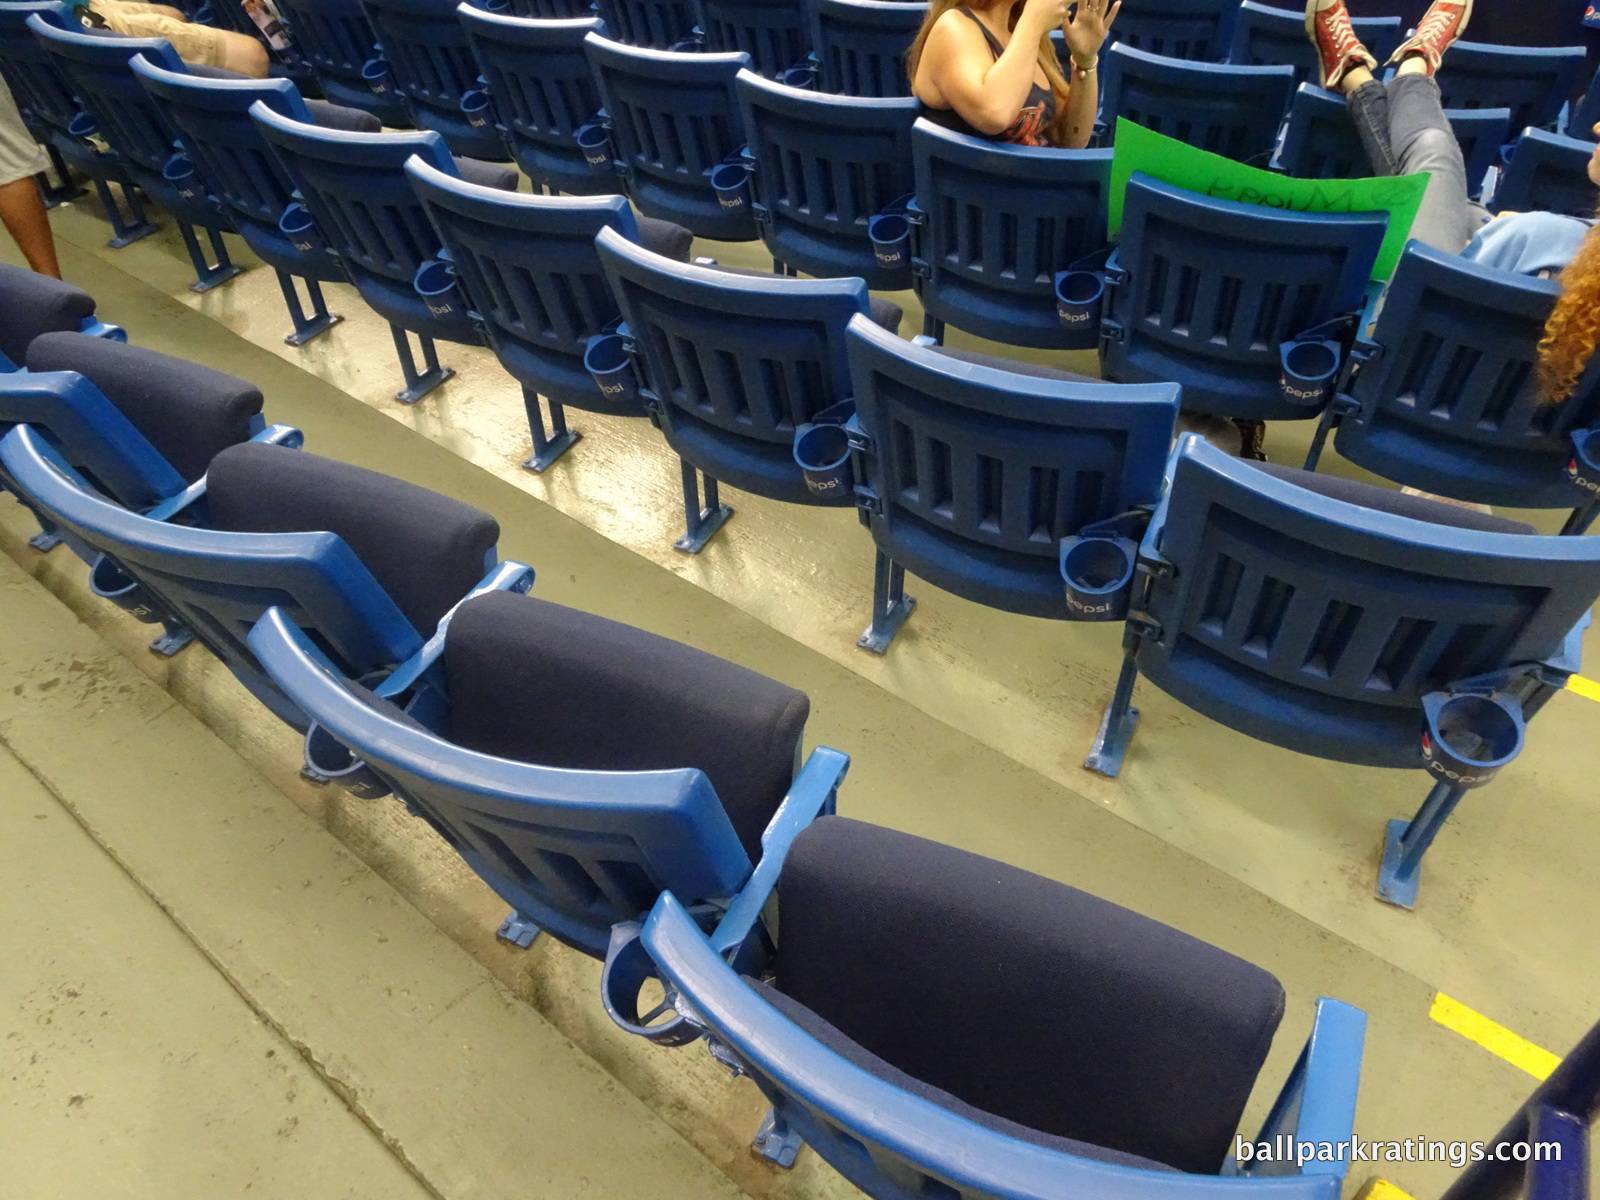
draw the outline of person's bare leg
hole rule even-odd
[[[61,277],[53,236],[48,217],[36,180],[30,176],[0,186],[0,220],[22,251],[32,269],[39,273],[57,278]]]
[[[1343,95],[1348,96],[1358,89],[1366,84],[1374,81],[1374,74],[1364,66],[1354,66],[1347,71],[1340,81],[1339,86]]]
[[[254,78],[267,78],[270,67],[270,58],[264,46],[256,39],[229,31],[217,31],[223,39],[224,56],[220,67]]]

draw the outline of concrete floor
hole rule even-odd
[[[104,223],[70,208],[55,215],[66,269],[137,342],[230,370],[263,386],[269,417],[304,427],[312,450],[404,476],[490,509],[503,523],[502,553],[538,568],[537,594],[675,636],[803,687],[814,700],[809,737],[855,755],[841,810],[967,847],[1100,893],[1246,956],[1279,974],[1291,1007],[1246,1124],[1258,1118],[1298,1048],[1316,995],[1336,995],[1372,1013],[1358,1133],[1367,1137],[1486,1137],[1530,1089],[1532,1079],[1427,1019],[1432,995],[1442,989],[1559,1053],[1595,1019],[1600,963],[1586,918],[1600,898],[1589,866],[1600,823],[1594,788],[1596,705],[1560,695],[1535,725],[1525,758],[1465,807],[1429,857],[1420,910],[1401,914],[1369,897],[1383,820],[1415,808],[1422,779],[1321,763],[1241,739],[1145,689],[1145,721],[1121,782],[1099,781],[1078,766],[1118,661],[1109,631],[997,614],[918,586],[919,611],[885,659],[854,651],[870,588],[870,545],[850,514],[793,509],[732,493],[738,515],[698,559],[674,554],[676,465],[649,424],[576,415],[587,439],[543,478],[518,470],[528,448],[519,395],[486,351],[443,347],[461,377],[409,410],[389,399],[399,380],[384,327],[346,288],[329,289],[346,323],[298,352],[280,343],[286,321],[270,271],[259,269],[202,298],[186,292],[187,271],[171,231],[117,253],[103,249]],[[683,1134],[733,1184],[761,1196],[842,1196],[854,1193],[808,1154],[793,1173],[778,1172],[744,1150],[761,1104],[745,1083],[730,1084],[699,1050],[655,1051],[623,1041],[594,1005],[595,964],[546,941],[519,955],[491,938],[502,907],[429,833],[388,805],[364,806],[297,781],[294,738],[263,715],[213,660],[193,649],[169,663],[141,651],[149,632],[86,594],[76,561],[26,550],[27,516],[0,500],[0,548],[94,627],[63,626],[130,657],[118,678],[197,713],[221,739],[161,758],[168,767],[247,764],[345,844],[321,839],[376,888],[368,866],[431,921],[505,988],[542,1014],[642,1102],[639,1111]],[[0,679],[0,738],[38,774],[71,768],[82,794],[125,793],[96,837],[126,866],[125,838],[152,849],[187,819],[157,771],[138,783],[111,757],[85,761],[72,730],[85,714],[40,692],[20,706]],[[408,1163],[428,1151],[428,1185],[441,1195],[511,1195],[495,1175],[521,1154],[459,1129],[478,1120],[411,1088],[377,1126]],[[229,926],[216,866],[198,847],[161,867],[239,954],[262,954],[252,920]],[[1,560],[0,624],[44,620],[43,596]],[[347,1095],[327,1061],[361,1072],[377,1048],[353,1025],[325,1029],[334,1056],[313,1065]],[[1418,1197],[1437,1194],[1452,1173],[1440,1165],[1409,1164],[1386,1174]],[[480,1100],[523,1110],[537,1100],[500,1079]],[[1294,462],[1305,431],[1273,429],[1275,457]],[[368,977],[392,981],[416,969],[409,950]],[[722,261],[758,263],[753,247],[715,248]],[[317,929],[340,929],[341,913],[306,910]],[[638,1195],[614,1176],[589,1195]],[[454,1079],[461,1064],[433,1057],[428,1067]],[[541,1138],[546,1157],[583,1156]],[[28,1136],[35,1158],[60,1153]]]

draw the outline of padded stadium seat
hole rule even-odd
[[[900,309],[885,301],[872,301],[861,279],[810,280],[674,262],[640,247],[613,228],[605,228],[595,243],[613,294],[621,310],[642,397],[682,465],[687,530],[676,548],[696,554],[734,511],[718,501],[719,480],[767,498],[791,503],[841,505],[854,502],[844,487],[814,494],[794,456],[795,432],[851,396],[844,331],[853,314],[869,314],[892,331],[899,326]],[[697,472],[704,475],[704,505]]]
[[[482,589],[527,589],[533,572],[521,564],[495,562],[498,525],[487,513],[403,481],[282,446],[246,443],[218,453],[198,494],[209,510],[210,528],[186,527],[130,512],[97,497],[66,473],[37,431],[19,424],[0,441],[0,463],[25,499],[85,546],[110,560],[150,609],[192,631],[262,703],[293,728],[305,730],[310,720],[261,670],[245,639],[260,616],[273,605],[286,609],[349,678],[392,670],[415,655],[460,600]]]
[[[481,346],[483,339],[447,260],[440,259],[441,243],[411,186],[404,164],[415,155],[445,173],[466,177],[504,191],[515,189],[516,171],[487,163],[452,158],[438,132],[360,134],[328,130],[296,121],[258,102],[249,112],[297,190],[311,218],[313,235],[331,246],[345,272],[369,306],[388,322],[407,385],[396,396],[403,403],[415,403],[455,373],[438,362],[433,339]],[[406,332],[417,334],[425,360],[419,372]]]
[[[381,63],[374,30],[359,0],[278,0],[277,5],[291,32],[296,49],[312,69],[326,99],[334,104],[366,110],[390,128],[408,128],[411,124],[410,113],[390,78],[381,76],[373,80],[363,76],[362,66],[369,62]]]
[[[10,88],[26,127],[41,139],[65,179],[67,163],[90,178],[105,215],[114,229],[109,246],[119,249],[155,231],[157,226],[147,218],[133,179],[116,155],[72,130],[92,129],[92,120],[83,111],[57,59],[33,35],[27,23],[34,15],[65,30],[74,23],[57,0],[9,1],[0,4],[0,76]],[[116,183],[130,214],[125,219],[110,189]]]
[[[603,958],[614,923],[641,918],[666,887],[700,902],[726,902],[750,879],[753,865],[787,844],[774,814],[787,802],[789,821],[830,808],[849,759],[827,747],[815,749],[797,773],[809,703],[805,694],[737,665],[650,633],[529,597],[494,592],[465,602],[451,618],[435,668],[444,691],[424,686],[408,700],[386,683],[367,694],[331,668],[288,613],[271,609],[251,633],[251,645],[274,680],[335,741],[436,829],[512,908],[500,936],[525,947],[541,929],[589,955]],[[393,695],[422,721],[377,697]]]
[[[738,72],[751,66],[745,53],[683,53],[634,47],[589,33],[584,44],[608,118],[612,157],[625,191],[645,215],[681,224],[700,237],[726,241],[752,241],[759,235],[748,202],[733,208],[724,205],[711,181],[716,168],[734,162],[746,141],[734,82]]]
[[[582,435],[568,428],[562,406],[623,416],[645,416],[645,410],[637,395],[608,395],[584,367],[588,341],[611,331],[620,317],[594,247],[595,234],[609,228],[678,262],[687,261],[693,236],[683,227],[636,216],[622,196],[585,198],[532,196],[505,192],[465,183],[414,157],[406,166],[414,188],[484,322],[486,339],[504,367],[523,388],[535,454],[523,465],[541,473]],[[542,395],[550,410],[549,431],[539,403]]]
[[[755,1082],[773,1106],[755,1142],[764,1156],[790,1166],[802,1140],[866,1195],[884,1200],[921,1196],[1039,1200],[1067,1195],[1250,1197],[1255,1194],[1333,1200],[1345,1167],[1266,1166],[1258,1179],[1230,1158],[1236,1131],[1285,1009],[1284,988],[1270,973],[1186,934],[1082,891],[966,851],[846,818],[824,815],[795,836],[779,875],[753,881],[708,936],[673,890],[662,895],[646,923],[618,927],[602,985],[608,1009],[623,1029],[675,1046],[702,1035]],[[1367,1019],[1359,1009],[1323,997],[1308,1042],[1260,1136],[1349,1139]],[[776,883],[779,941],[764,973],[729,962]],[[637,984],[650,973],[663,980],[672,1017],[653,1025],[637,1014]]]
[[[1551,126],[1577,88],[1587,60],[1583,45],[1523,48],[1462,41],[1452,46],[1436,76],[1444,108],[1511,108],[1511,130]],[[1579,41],[1580,30],[1572,28],[1573,41]]]
[[[244,269],[231,262],[222,234],[235,229],[233,223],[201,173],[177,150],[178,136],[131,69],[131,57],[140,54],[175,74],[188,72],[166,39],[109,37],[64,30],[37,13],[27,20],[28,29],[58,61],[84,111],[137,185],[176,220],[197,277],[190,290],[203,293],[238,275]],[[215,263],[210,263],[196,236],[196,228],[206,229]]]
[[[910,96],[911,92],[906,55],[928,11],[927,3],[908,0],[808,0],[811,53],[816,62],[821,92],[868,97]]]
[[[661,49],[670,49],[692,37],[697,19],[691,0],[594,0],[595,11],[605,24],[608,37],[633,46]]]
[[[1495,212],[1525,212],[1548,211],[1589,219],[1594,218],[1597,202],[1597,188],[1588,175],[1588,166],[1595,153],[1595,141],[1568,137],[1532,128],[1524,130],[1514,147],[1493,194],[1491,206]]]
[[[1057,315],[1054,276],[1105,247],[1105,219],[1112,150],[1074,150],[1006,145],[958,133],[919,119],[912,132],[916,204],[914,283],[925,310],[924,334],[943,341],[945,323],[996,342],[1047,349],[1090,349],[1098,343],[1097,329],[1072,329]]]
[[[538,189],[580,195],[605,195],[616,191],[619,182],[613,169],[590,165],[576,139],[578,129],[596,120],[602,103],[582,45],[587,34],[606,30],[598,19],[526,20],[485,12],[463,4],[458,13],[487,85],[508,151]]]
[[[744,52],[750,56],[753,71],[768,78],[775,78],[805,60],[809,51],[806,13],[802,0],[694,0],[697,24],[704,36],[705,49],[711,52]]]
[[[1291,65],[1294,69],[1296,86],[1309,82],[1315,85],[1319,77],[1316,52],[1307,37],[1303,11],[1271,6],[1251,0],[1243,0],[1234,18],[1232,40],[1226,61],[1235,65]],[[1352,24],[1358,36],[1380,63],[1385,62],[1404,36],[1400,18],[1393,16],[1353,16]]]
[[[1237,0],[1124,0],[1113,31],[1114,38],[1128,47],[1167,57],[1206,62],[1223,60],[1229,47],[1233,22],[1238,6]]]
[[[1522,749],[1523,726],[1580,666],[1581,638],[1600,590],[1600,538],[1538,537],[1527,525],[1376,486],[1231,458],[1187,434],[1173,454],[1164,500],[1143,539],[1140,588],[1130,607],[1124,668],[1086,766],[1116,776],[1138,717],[1129,700],[1140,673],[1176,700],[1249,737],[1321,758],[1376,767],[1426,770],[1434,788],[1412,822],[1390,821],[1376,895],[1391,904],[1414,907],[1423,854],[1466,791],[1486,783]]]
[[[362,0],[390,75],[417,128],[436,130],[454,155],[501,162],[510,157],[492,120],[484,128],[474,124],[463,109],[463,97],[474,88],[481,71],[457,13],[458,0]]]
[[[768,81],[747,70],[737,76],[737,90],[748,147],[749,184],[758,228],[778,270],[799,271],[820,278],[861,277],[875,290],[903,290],[911,285],[911,255],[898,266],[884,266],[878,257],[869,229],[870,220],[911,196],[914,185],[910,134],[921,104],[912,97],[864,98],[810,92]]]
[[[1342,457],[1395,482],[1468,502],[1518,508],[1572,508],[1565,533],[1582,533],[1600,512],[1600,495],[1576,482],[1577,445],[1600,431],[1600,362],[1586,373],[1573,395],[1558,405],[1545,404],[1536,376],[1537,346],[1561,288],[1557,282],[1493,270],[1414,241],[1407,246],[1375,320],[1369,310],[1352,356],[1356,370],[1326,411],[1306,466],[1314,470],[1328,429],[1336,429],[1334,444]],[[1589,452],[1600,463],[1600,442]]]
[[[1009,612],[1062,620],[1120,620],[1132,581],[1137,536],[1159,494],[1181,396],[1176,384],[1117,385],[1094,382],[1044,367],[911,345],[860,318],[852,318],[847,335],[856,417],[851,429],[857,467],[857,500],[877,548],[872,621],[857,645],[882,654],[916,602],[903,594],[906,570],[964,598]]]
[[[0,264],[0,373],[16,370],[24,364],[29,346],[36,337],[50,332],[81,332],[93,337],[125,342],[127,336],[121,328],[96,320],[96,302],[88,293],[71,284],[9,264]]]
[[[1348,345],[1388,223],[1387,213],[1316,214],[1291,212],[1203,197],[1135,172],[1127,189],[1121,240],[1108,265],[1101,348],[1102,376],[1113,382],[1173,381],[1182,384],[1186,409],[1239,419],[1304,419],[1318,417],[1329,395],[1290,396],[1282,385],[1281,347],[1311,332],[1322,332],[1343,351]]]
[[[1102,144],[1111,145],[1119,116],[1201,149],[1254,165],[1267,166],[1294,89],[1294,68],[1287,66],[1238,66],[1184,61],[1114,43],[1102,56],[1101,120],[1106,124]]]

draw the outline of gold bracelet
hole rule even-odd
[[[1072,61],[1074,68],[1079,76],[1086,76],[1093,75],[1096,71],[1097,67],[1097,63],[1084,67],[1074,58]]]

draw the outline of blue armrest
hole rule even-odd
[[[126,332],[122,327],[97,320],[91,317],[83,320],[79,332],[85,335],[124,344],[128,341]]]
[[[143,513],[152,520],[167,521],[205,496],[207,488],[207,477],[203,476],[182,491]],[[276,423],[255,433],[248,441],[284,446],[294,450],[303,447],[304,435],[297,427]]]
[[[443,651],[450,622],[461,605],[474,598],[491,592],[502,591],[525,594],[531,590],[535,579],[534,569],[524,564],[508,560],[493,565],[480,582],[441,617],[434,632],[417,652],[400,664],[373,690],[376,695],[386,698],[396,696],[411,686],[430,669]]]

